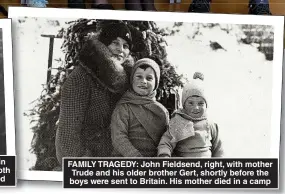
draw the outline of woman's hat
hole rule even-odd
[[[113,23],[105,25],[107,26],[102,27],[102,29],[99,35],[99,37],[98,39],[107,46],[111,44],[112,42],[113,41],[119,37],[125,40],[129,44],[130,50],[132,47],[132,39],[131,32],[127,25],[125,23],[121,22],[117,23]]]

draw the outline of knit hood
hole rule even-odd
[[[195,72],[194,76],[193,74],[193,79],[189,81],[184,85],[182,93],[182,106],[184,107],[185,102],[189,97],[194,96],[198,96],[203,98],[206,103],[207,107],[208,107],[207,95],[206,94],[204,82],[204,78],[203,74],[199,73],[200,72]]]
[[[144,58],[137,60],[133,68],[132,67],[132,71],[131,73],[130,80],[132,85],[133,79],[134,74],[137,69],[138,68],[144,65],[146,65],[152,68],[155,74],[155,83],[154,92],[158,87],[160,79],[160,69],[158,64],[153,60],[149,58]]]
[[[108,90],[113,93],[122,93],[129,88],[129,79],[132,68],[134,64],[134,60],[131,55],[130,55],[122,65],[119,61],[118,62],[106,45],[101,42],[97,39],[94,38],[87,41],[79,54],[79,64],[101,85]]]

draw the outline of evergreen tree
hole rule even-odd
[[[60,109],[60,93],[61,87],[72,70],[78,59],[78,53],[89,36],[96,35],[104,25],[114,22],[119,22],[116,20],[111,20],[80,19],[68,23],[71,25],[66,29],[59,30],[58,36],[62,36],[64,39],[62,49],[65,54],[65,58],[61,66],[57,69],[57,73],[53,75],[40,96],[36,101],[36,106],[25,116],[29,116],[34,124],[32,128],[34,135],[32,142],[31,152],[35,154],[37,159],[35,165],[30,170],[42,170],[49,171],[58,169],[59,164],[56,158],[55,143],[55,137]],[[177,74],[173,65],[168,62],[167,55],[165,47],[167,44],[164,38],[167,35],[163,29],[159,29],[155,22],[149,21],[123,21],[128,25],[132,33],[133,41],[135,42],[132,55],[136,60],[141,58],[148,57],[157,61],[161,69],[161,78],[156,98],[172,112],[176,107],[173,103],[169,103],[169,98],[173,102],[176,100],[170,92],[183,85],[182,81],[182,75]]]

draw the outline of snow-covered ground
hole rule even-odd
[[[189,24],[185,24],[180,27],[180,32],[172,36],[166,38],[168,42],[168,56],[170,61],[177,67],[177,71],[191,78],[195,71],[201,71],[205,76],[205,83],[207,87],[209,106],[209,114],[212,119],[217,122],[220,128],[225,149],[228,157],[270,157],[271,111],[272,62],[266,61],[264,55],[258,51],[254,46],[241,44],[237,43],[237,36],[241,36],[237,26],[232,26],[233,29],[228,34],[219,27],[209,28],[200,28],[201,35],[197,35],[194,40],[191,38],[196,28]],[[26,170],[34,164],[35,160],[35,156],[29,151],[33,134],[31,130],[28,117],[23,116],[24,112],[32,108],[29,103],[38,98],[42,90],[42,85],[46,80],[46,76],[49,40],[40,36],[42,34],[55,34],[61,27],[66,26],[64,22],[69,20],[58,20],[59,25],[55,27],[55,23],[43,18],[22,18],[26,22],[18,22],[12,28],[16,28],[13,32],[14,47],[15,81],[15,103],[17,146],[17,151],[19,163],[19,170]],[[56,38],[54,48],[54,58],[64,57],[60,47],[63,41]],[[210,40],[219,42],[226,50],[213,51],[209,46]],[[169,23],[158,23],[162,27],[169,27],[174,24]]]
[[[253,46],[237,43],[237,36],[240,36],[238,25],[230,26],[233,28],[229,34],[218,26],[213,28],[200,28],[201,35],[197,35],[194,40],[191,38],[196,28],[189,24],[184,24],[175,36],[167,38],[168,46],[169,59],[177,68],[177,72],[185,74],[190,80],[196,70],[203,73],[205,77],[205,82],[209,104],[209,116],[218,123],[221,132],[226,153],[228,157],[270,157],[270,151],[271,117],[272,85],[272,62],[266,61],[264,55]],[[222,50],[213,51],[209,45],[211,41],[216,41],[226,49],[226,51]]]

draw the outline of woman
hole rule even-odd
[[[79,63],[66,80],[62,88],[61,104],[60,111],[58,128],[56,134],[56,152],[58,160],[61,164],[62,157],[105,157],[110,156],[112,149],[110,129],[109,128],[111,115],[116,103],[120,98],[123,92],[127,89],[129,81],[129,72],[134,63],[130,53],[132,46],[132,37],[129,28],[123,23],[111,23],[103,28],[98,38],[93,38],[87,41],[79,55]]]

